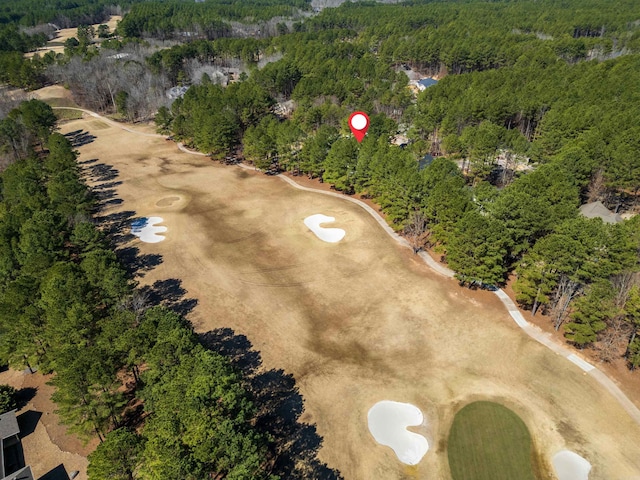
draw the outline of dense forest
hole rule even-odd
[[[133,7],[131,17],[126,21],[127,28],[137,26],[141,21],[152,27],[149,31],[154,33],[159,22],[165,27],[170,25],[174,29],[194,22],[203,25],[213,18],[226,18],[230,20],[263,20],[278,16],[290,16],[300,10],[308,9],[308,2],[304,0],[255,0],[247,1],[211,0],[201,3],[195,3],[184,0],[149,2],[142,0],[127,0],[114,3],[112,0],[91,0],[57,1],[53,2],[42,0],[4,0],[0,8],[0,24],[14,24],[29,27],[51,22],[62,28],[74,27],[83,24],[93,24],[102,23],[110,14],[121,14]]]
[[[162,39],[177,38],[205,38],[212,39],[231,35],[231,27],[228,21],[249,22],[265,21],[275,17],[292,17],[297,16],[298,12],[310,9],[307,0],[292,0],[285,2],[278,0],[254,0],[250,2],[233,2],[209,0],[203,3],[174,2],[160,3],[147,2],[135,4],[127,14],[118,27],[119,33],[126,37],[150,37]]]
[[[271,479],[271,437],[252,426],[257,413],[240,375],[223,356],[203,346],[186,320],[166,307],[152,306],[143,292],[136,289],[104,234],[94,223],[95,198],[85,185],[72,146],[65,136],[54,133],[55,117],[48,105],[33,99],[10,112],[2,125],[21,130],[19,146],[2,137],[1,148],[14,150],[17,159],[0,174],[0,360],[16,366],[36,366],[44,373],[55,373],[50,383],[56,387],[53,397],[63,422],[81,437],[97,435],[102,442],[90,457],[89,478],[130,478],[135,469],[137,478],[173,478],[196,479],[208,477]],[[131,405],[144,401],[144,427],[138,433],[126,426],[132,415]],[[127,390],[121,388],[128,377]]]
[[[81,24],[101,23],[113,10],[114,14],[117,9],[112,1],[78,0],[71,2],[60,1],[50,2],[42,0],[4,0],[0,9],[0,25],[14,24],[26,27],[31,27],[46,23],[52,22],[63,28],[72,27]],[[124,1],[124,5],[132,3]]]
[[[268,35],[269,31],[287,32],[288,28],[283,20],[298,17],[311,8],[307,0],[256,0],[237,2],[225,0],[209,0],[195,3],[191,1],[149,2],[138,0],[128,0],[115,5],[110,1],[79,0],[72,2],[50,2],[42,0],[15,1],[7,0],[0,7],[0,82],[21,88],[36,89],[45,83],[44,68],[55,61],[55,56],[43,59],[38,56],[31,60],[25,59],[21,54],[45,45],[55,28],[84,27],[106,21],[110,15],[128,13],[119,26],[118,33],[129,39],[144,37],[163,39],[192,40],[198,38],[212,39],[237,35]],[[73,53],[96,54],[96,48],[88,50],[86,45],[74,52],[71,48],[66,58],[57,58],[64,63]],[[122,46],[118,41],[104,42],[105,47]],[[239,27],[233,28],[231,22],[246,24],[252,28]]]

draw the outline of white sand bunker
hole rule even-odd
[[[332,243],[336,243],[342,240],[346,234],[345,230],[337,228],[325,228],[320,226],[320,224],[334,222],[336,218],[320,214],[315,214],[304,219],[304,224],[320,239],[326,242]]]
[[[143,242],[150,243],[157,243],[162,241],[166,238],[162,235],[158,235],[158,233],[165,232],[167,231],[167,227],[161,226],[155,226],[155,224],[162,223],[163,219],[160,217],[149,217],[136,220],[137,221],[132,222],[131,229],[132,234],[140,238]]]
[[[368,424],[370,432],[378,443],[392,448],[401,462],[410,465],[417,465],[429,449],[428,441],[421,435],[408,431],[406,427],[422,425],[424,418],[422,412],[415,406],[411,404],[388,401],[379,401],[368,411]]]
[[[572,451],[564,450],[555,454],[552,460],[553,466],[557,474],[558,480],[588,480],[591,464],[585,459]]]

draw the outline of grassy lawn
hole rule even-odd
[[[533,454],[531,437],[525,424],[514,412],[496,402],[478,401],[465,406],[455,416],[450,432],[448,443],[448,458],[453,480],[524,480],[535,479],[532,463]]]
[[[77,108],[79,107],[74,101],[69,98],[57,97],[52,98],[47,98],[43,101],[48,104],[52,107],[72,107]]]
[[[70,120],[74,120],[82,118],[82,112],[75,110],[57,109],[53,112],[60,121]],[[74,101],[68,98],[55,97],[57,98],[48,98],[43,101],[48,104],[52,107],[71,107],[78,108],[78,105]]]
[[[74,120],[82,118],[82,112],[75,110],[59,109],[55,109],[54,113],[57,119],[61,121],[70,120]]]

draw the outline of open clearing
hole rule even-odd
[[[140,278],[142,285],[173,278],[180,279],[189,296],[199,302],[189,317],[199,332],[226,326],[246,336],[261,353],[265,368],[281,368],[294,375],[307,408],[300,420],[315,424],[324,441],[319,458],[348,479],[393,479],[398,478],[445,479],[450,477],[445,445],[454,414],[463,405],[478,399],[493,399],[511,408],[523,419],[550,472],[552,455],[564,448],[578,452],[594,466],[589,479],[640,479],[640,427],[592,377],[522,333],[494,294],[460,289],[455,281],[439,277],[409,251],[396,245],[370,216],[356,205],[323,195],[296,190],[279,179],[242,169],[214,164],[207,157],[184,154],[170,141],[127,132],[109,123],[108,128],[92,129],[90,117],[63,124],[62,133],[84,130],[97,138],[78,149],[82,160],[117,173],[115,191],[122,203],[115,202],[104,214],[129,211],[138,218],[161,214],[169,233],[162,243],[148,244],[133,240],[142,254],[162,254],[163,262]],[[410,468],[400,463],[391,449],[377,444],[367,427],[367,411],[383,398],[414,404],[429,420],[431,447],[419,465]],[[338,243],[321,242],[302,222],[317,212],[337,218],[347,235]]]
[[[448,440],[448,456],[453,480],[534,480],[535,476],[532,467],[532,443],[530,434],[525,424],[514,412],[496,402],[478,401],[465,406],[455,415]]]
[[[58,415],[54,413],[55,405],[50,398],[55,388],[46,384],[52,377],[39,374],[29,374],[22,371],[6,370],[0,373],[0,383],[10,385],[19,390],[24,389],[32,393],[28,396],[28,401],[17,413],[18,421],[21,428],[21,437],[26,463],[31,466],[35,478],[52,480],[61,478],[54,475],[62,465],[68,473],[75,471],[80,472],[75,480],[87,480],[86,470],[88,463],[86,457],[97,445],[97,439],[92,440],[86,445],[73,434],[68,434],[66,427],[60,424]]]

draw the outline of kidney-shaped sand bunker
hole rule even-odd
[[[368,411],[368,424],[370,432],[378,443],[392,448],[401,462],[410,465],[417,465],[429,449],[428,441],[424,436],[408,431],[406,427],[422,425],[424,418],[422,412],[415,406],[411,404],[392,401],[379,401]]]
[[[345,230],[337,228],[325,228],[320,226],[320,224],[334,222],[336,218],[320,214],[314,214],[304,219],[304,224],[321,240],[330,243],[336,243],[342,240],[346,234]]]

